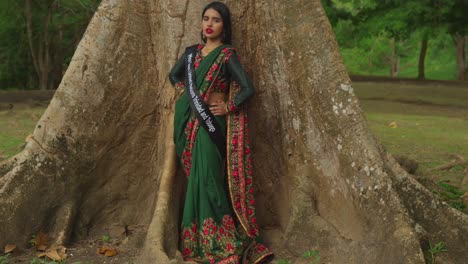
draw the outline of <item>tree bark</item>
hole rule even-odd
[[[456,48],[457,68],[457,79],[463,82],[466,78],[466,74],[467,66],[466,62],[465,41],[465,36],[457,34],[453,36]]]
[[[421,48],[420,53],[418,65],[418,77],[416,77],[420,80],[424,80],[425,78],[425,61],[427,50],[428,42],[428,38],[427,34],[424,34],[421,44]]]
[[[247,71],[255,83],[257,92],[250,104],[250,112],[258,218],[266,244],[281,258],[294,258],[313,248],[319,250],[322,260],[327,263],[424,263],[423,251],[429,243],[444,241],[449,251],[437,257],[445,263],[462,263],[468,256],[468,217],[445,204],[401,169],[370,133],[340,55],[331,27],[319,1],[238,0],[227,2],[233,13],[234,44]],[[186,46],[199,42],[200,13],[207,1],[149,1],[103,0],[80,43],[61,84],[23,152],[0,164],[0,248],[9,243],[25,246],[33,232],[43,229],[59,243],[90,237],[100,237],[105,228],[114,224],[144,226],[146,232],[129,242],[141,251],[139,263],[157,263],[180,262],[180,253],[177,249],[178,231],[185,179],[177,169],[172,140],[173,90],[168,79],[168,73]]]
[[[395,39],[393,36],[390,41],[391,53],[389,61],[390,61],[390,76],[393,77],[398,77],[399,71],[400,57],[396,52],[396,46]]]

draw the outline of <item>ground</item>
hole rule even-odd
[[[415,173],[427,187],[436,192],[452,206],[468,214],[467,208],[460,197],[468,190],[468,186],[461,186],[466,164],[455,166],[447,170],[427,171],[430,169],[449,162],[455,154],[468,161],[468,85],[454,82],[403,82],[388,81],[366,82],[362,81],[352,84],[365,113],[371,129],[387,150],[393,155],[404,156],[417,162],[419,166]],[[12,91],[8,92],[0,92],[0,160],[10,157],[21,150],[24,143],[44,111],[53,93],[49,91],[28,93]],[[68,258],[67,263],[133,263],[137,252],[126,246],[128,240],[141,239],[140,227],[126,237],[116,238],[107,234],[69,245],[67,250]],[[43,264],[55,262],[41,262],[38,258],[34,262],[37,252],[31,247],[8,257],[9,262],[3,262],[0,254],[0,264],[11,263],[30,263]],[[113,257],[107,257],[97,253],[98,248],[106,244],[114,246],[119,253]]]

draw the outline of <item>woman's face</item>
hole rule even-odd
[[[218,39],[222,39],[223,23],[222,18],[220,14],[215,10],[211,8],[206,10],[203,16],[202,21],[202,28],[205,36],[209,39],[215,40]]]

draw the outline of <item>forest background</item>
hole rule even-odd
[[[336,35],[344,62],[350,75],[381,76],[445,80],[465,80],[467,76],[466,50],[468,46],[468,16],[464,15],[468,12],[468,0],[322,0],[323,4]],[[57,88],[90,19],[100,2],[99,0],[1,0],[0,5],[0,90],[21,89],[19,90],[50,89]]]

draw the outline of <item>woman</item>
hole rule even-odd
[[[174,139],[177,155],[188,179],[188,183],[181,227],[181,249],[184,259],[205,263],[258,263],[273,253],[261,244],[255,217],[250,153],[247,123],[246,102],[254,93],[254,86],[241,65],[235,50],[231,45],[231,22],[229,9],[223,3],[214,2],[207,5],[202,12],[202,39],[205,44],[196,45],[189,48],[172,69],[169,77],[180,96],[176,102],[174,124]]]

